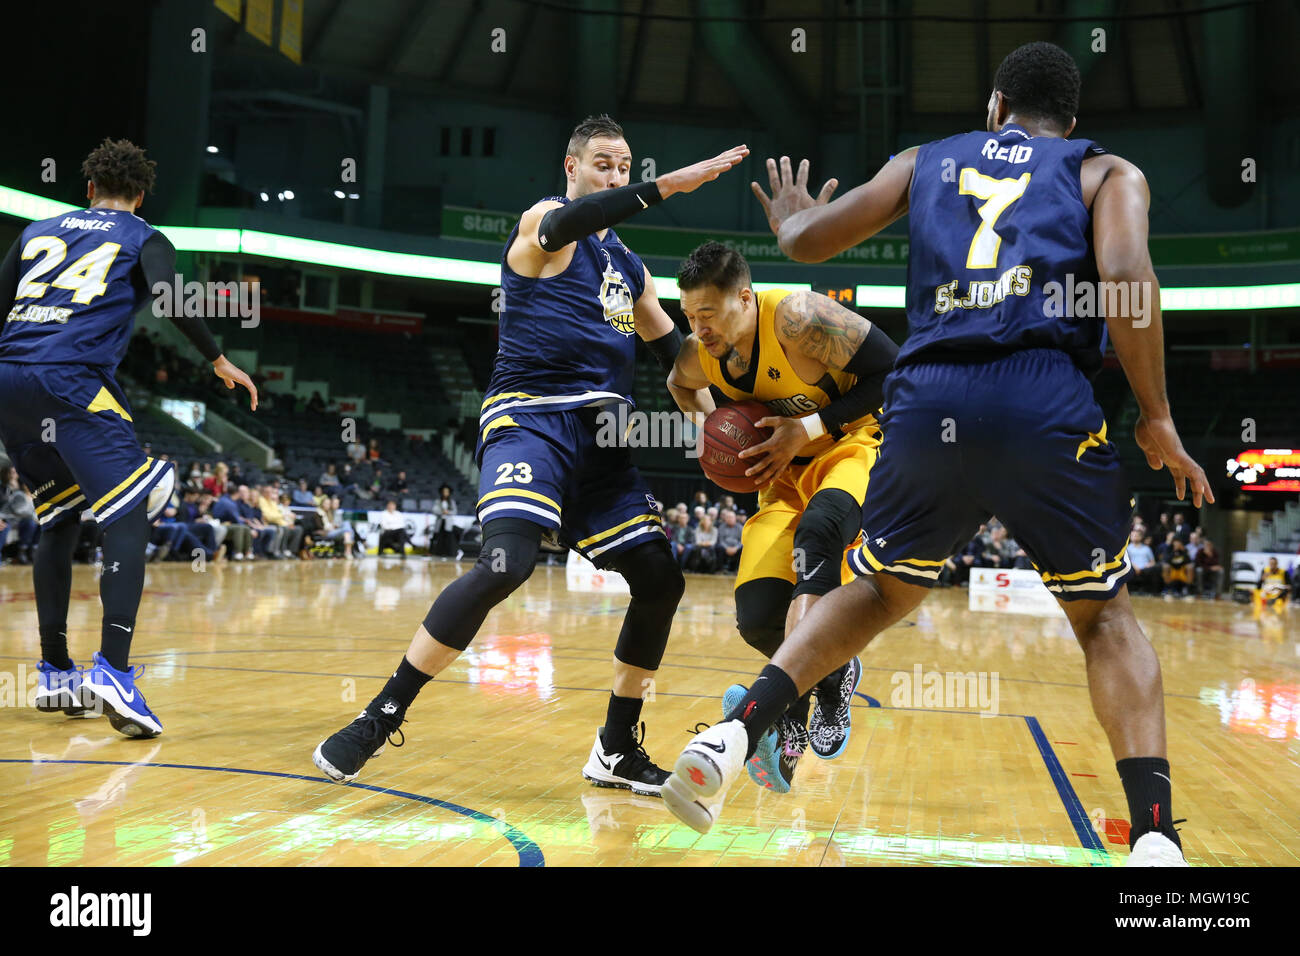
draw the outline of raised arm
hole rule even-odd
[[[1145,178],[1136,165],[1108,155],[1088,162],[1106,162],[1107,168],[1092,204],[1094,247],[1100,280],[1104,283],[1123,283],[1129,295],[1109,297],[1124,306],[1105,318],[1110,337],[1141,411],[1134,434],[1152,469],[1170,468],[1178,499],[1183,500],[1189,480],[1194,504],[1199,508],[1203,498],[1212,503],[1215,499],[1202,468],[1185,452],[1173,421],[1165,389],[1163,333],[1158,284],[1147,247],[1149,191]]]
[[[756,182],[750,185],[762,205],[782,251],[793,260],[803,262],[821,262],[862,242],[907,213],[911,179],[917,150],[911,148],[894,156],[872,179],[833,201],[829,198],[838,184],[833,178],[826,183],[815,200],[807,191],[809,161],[801,161],[796,175],[792,171],[789,157],[781,157],[779,169],[775,160],[768,159],[767,166],[772,194],[770,199]]]

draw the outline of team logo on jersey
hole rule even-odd
[[[633,299],[631,291],[623,276],[614,266],[607,250],[602,250],[606,259],[606,266],[603,272],[599,296],[605,319],[615,330],[626,336],[634,334]]]
[[[774,381],[779,379],[781,374],[779,370],[773,367],[768,367],[767,372],[768,377]]]

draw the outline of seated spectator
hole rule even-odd
[[[706,512],[701,518],[695,532],[694,547],[686,561],[684,570],[704,573],[713,573],[717,568],[717,560],[716,549],[719,532]]]
[[[733,572],[738,569],[742,547],[742,538],[743,526],[738,520],[734,509],[728,507],[721,512],[722,520],[717,532],[717,557],[722,570]]]
[[[1160,592],[1163,580],[1162,571],[1150,546],[1143,541],[1143,532],[1135,528],[1130,534],[1130,541],[1127,551],[1128,556],[1135,573],[1129,588],[1134,593],[1143,592],[1154,595]]]
[[[366,457],[373,462],[378,462],[382,461],[382,456],[378,439],[372,438],[369,442],[366,454]]]
[[[254,556],[253,551],[253,532],[240,511],[238,500],[227,491],[213,501],[210,514],[225,530],[226,555],[234,561],[252,560]]]
[[[232,480],[230,475],[228,466],[223,462],[218,462],[213,469],[211,477],[202,480],[202,487],[212,495],[219,496],[225,493],[228,483]]]
[[[700,520],[706,516],[706,508],[702,505],[694,505],[691,512],[690,525],[693,527],[698,527]]]
[[[1190,524],[1187,523],[1184,515],[1181,511],[1174,514],[1174,522],[1172,528],[1175,537],[1185,545],[1190,541],[1190,536],[1193,530]]]
[[[1265,567],[1261,572],[1257,582],[1257,590],[1256,603],[1279,604],[1284,601],[1291,588],[1291,578],[1288,572],[1281,569],[1277,558],[1270,556]]]
[[[693,548],[694,542],[695,529],[690,526],[687,512],[683,509],[677,513],[677,522],[671,537],[673,552],[678,561],[680,566],[684,566],[690,552]]]
[[[315,536],[317,541],[332,544],[336,553],[341,546],[345,560],[352,560],[355,543],[355,532],[341,517],[338,497],[324,499],[319,509],[321,513],[321,529]]]
[[[319,415],[324,415],[326,411],[326,405],[319,391],[314,391],[306,406],[306,411]]]
[[[694,500],[692,504],[691,512],[695,513],[696,508],[700,508],[707,509],[710,503],[708,499],[707,491],[699,490],[694,494]]]
[[[317,483],[330,494],[339,491],[340,481],[335,464],[330,463],[326,466],[326,470],[320,476]]]
[[[671,543],[674,528],[676,527],[678,510],[674,507],[671,507],[663,512],[662,519],[661,529],[664,533]]]
[[[1207,581],[1209,585],[1209,595],[1212,600],[1216,600],[1223,585],[1224,573],[1220,556],[1210,539],[1203,539],[1194,559],[1197,592],[1201,596],[1205,596]]]
[[[281,497],[276,484],[270,484],[263,487],[262,494],[257,503],[267,524],[277,526],[283,531],[278,545],[277,552],[280,558],[299,559],[304,532],[297,523],[290,507],[281,502]]]
[[[0,523],[6,530],[0,532],[0,557],[7,544],[12,545],[16,542],[16,562],[23,565],[32,564],[40,533],[40,527],[36,514],[33,500],[20,485],[18,474],[15,468],[7,466],[0,473]]]
[[[389,481],[387,490],[391,493],[396,494],[404,494],[408,493],[408,484],[405,470],[400,470],[397,475]]]
[[[379,524],[381,530],[377,554],[382,555],[388,548],[399,552],[404,561],[406,557],[407,528],[405,516],[397,510],[397,502],[390,498],[386,504],[384,512],[380,515]]]
[[[1189,596],[1189,590],[1193,583],[1193,566],[1183,541],[1174,537],[1169,558],[1164,564],[1163,578],[1165,585],[1165,597],[1171,597],[1176,590],[1179,596]]]
[[[1011,568],[1015,566],[1018,551],[1023,554],[1014,541],[1008,537],[1005,527],[998,525],[989,532],[988,540],[984,545],[981,556],[982,562],[980,566],[999,568]]]
[[[366,458],[366,447],[359,442],[353,442],[348,445],[347,450],[347,456],[353,464],[358,464]]]
[[[308,487],[307,478],[300,478],[291,496],[291,504],[300,507],[316,507],[316,502],[314,496]]]
[[[252,533],[254,555],[259,554],[271,560],[279,560],[278,546],[282,537],[282,529],[269,524],[263,520],[263,514],[258,506],[251,490],[248,485],[239,485],[237,492],[237,501],[240,513]]]
[[[1173,547],[1176,537],[1173,531],[1165,532],[1165,534],[1160,544],[1155,547],[1155,553],[1157,560],[1163,565],[1168,564],[1169,559],[1173,552]]]
[[[1194,562],[1203,544],[1203,536],[1199,530],[1194,530],[1190,534],[1186,549],[1190,558]]]

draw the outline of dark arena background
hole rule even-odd
[[[1300,865],[1300,72],[1295,70],[1300,4],[1201,0],[562,0],[186,0],[110,4],[58,0],[40,8],[47,22],[5,43],[5,145],[0,151],[0,254],[34,222],[87,208],[83,159],[108,137],[137,143],[158,166],[138,214],[176,247],[176,275],[139,309],[117,376],[143,454],[176,465],[173,505],[151,528],[132,664],[165,733],[143,740],[31,706],[42,652],[32,571],[43,529],[24,482],[6,466],[0,521],[0,867],[40,867],[64,893],[78,877],[55,868],[482,867],[1120,867],[1130,854],[1130,812],[1106,734],[1094,715],[1083,654],[1062,611],[1007,531],[992,521],[944,563],[930,597],[864,650],[848,748],[833,761],[804,754],[790,794],[755,787],[743,772],[706,836],[678,823],[659,798],[590,783],[582,773],[610,697],[610,661],[630,597],[625,578],[544,537],[534,570],[491,609],[472,643],[423,690],[392,745],[344,787],[326,781],[312,751],[379,693],[436,597],[478,561],[491,479],[475,458],[503,312],[502,250],[525,209],[565,190],[565,145],[583,118],[606,112],[623,127],[634,186],[745,143],[749,154],[733,169],[618,223],[617,236],[646,263],[664,312],[688,335],[677,269],[696,246],[714,239],[745,255],[755,287],[818,292],[905,342],[910,218],[816,265],[786,257],[749,183],[770,191],[766,159],[810,160],[809,191],[836,177],[839,198],[907,148],[984,127],[995,74],[1007,53],[1032,40],[1056,43],[1076,61],[1083,85],[1073,137],[1091,139],[1140,168],[1150,189],[1150,255],[1160,286],[1168,399],[1183,445],[1206,474],[1215,502],[1178,498],[1168,470],[1152,470],[1134,437],[1140,409],[1112,346],[1091,383],[1106,424],[1095,441],[1115,445],[1134,497],[1132,607],[1161,664],[1174,811],[1192,868]],[[656,356],[634,335],[633,418],[617,424],[659,509],[649,531],[666,534],[686,580],[660,668],[641,693],[646,753],[668,771],[697,723],[717,723],[726,686],[749,683],[767,661],[738,633],[730,536],[759,510],[758,495],[728,492],[707,481]],[[67,632],[72,660],[88,667],[99,640],[103,542],[88,500],[74,554]],[[202,316],[224,355],[260,390],[228,389],[168,313]],[[257,536],[211,513],[225,494],[263,514]],[[1089,904],[1100,922],[1152,913],[1108,891]],[[1236,918],[1228,905],[1180,909],[1183,917]],[[705,889],[674,885],[670,898],[706,900]]]

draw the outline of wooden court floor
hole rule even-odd
[[[569,591],[563,568],[543,568],[491,617],[467,655],[426,689],[409,714],[404,748],[384,751],[350,787],[327,784],[309,759],[316,743],[351,719],[387,679],[436,592],[467,564],[374,558],[356,562],[209,565],[202,574],[181,563],[150,566],[132,661],[148,665],[140,685],[166,730],[152,742],[125,739],[100,720],[71,719],[22,706],[40,654],[29,567],[0,567],[0,864],[11,865],[878,865],[1119,865],[1127,853],[1125,801],[1104,736],[1091,713],[1081,653],[1061,619],[968,611],[965,591],[938,591],[909,620],[880,636],[868,649],[849,749],[835,762],[804,757],[791,795],[762,792],[744,779],[732,790],[720,824],[705,838],[676,823],[659,801],[591,787],[579,776],[607,702],[612,648],[627,597]],[[1300,865],[1300,613],[1257,620],[1249,607],[1140,598],[1134,602],[1163,664],[1176,812],[1190,863],[1211,866]],[[697,721],[716,721],[727,684],[754,676],[761,662],[734,631],[730,583],[722,577],[690,576],[665,660],[645,711],[648,751],[670,765]],[[84,664],[98,645],[99,607],[93,568],[77,567],[70,620],[73,659]]]

